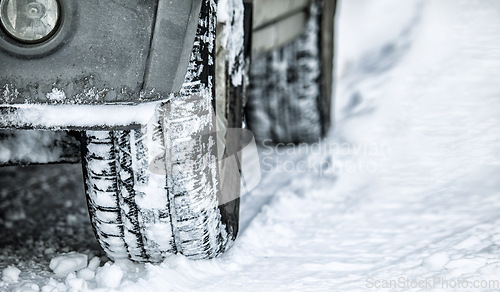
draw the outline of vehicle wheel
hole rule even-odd
[[[249,127],[258,141],[270,140],[275,143],[289,143],[316,142],[328,132],[330,125],[331,103],[332,99],[333,39],[333,23],[336,0],[315,0],[309,9],[309,18],[304,32],[300,37],[283,47],[253,58],[250,73],[251,82],[247,107],[247,118]]]
[[[204,0],[194,47],[182,91],[157,108],[155,118],[148,125],[128,130],[106,131],[87,131],[83,138],[83,158],[87,198],[91,220],[97,239],[111,259],[127,258],[140,262],[159,262],[171,254],[180,253],[192,259],[212,258],[222,253],[231,245],[238,232],[240,183],[238,170],[224,162],[228,144],[235,138],[226,136],[228,127],[241,127],[242,102],[240,93],[244,92],[240,67],[244,65],[243,47],[232,46],[232,51],[212,48],[226,44],[212,41],[220,39],[219,30],[215,39],[216,23],[216,5],[214,0]],[[242,0],[230,1],[230,17],[223,18],[216,28],[222,27],[220,33],[228,33],[226,29],[233,30],[242,19]],[[221,106],[227,110],[220,112]]]

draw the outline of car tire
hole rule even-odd
[[[250,73],[250,86],[248,102],[246,110],[248,125],[258,141],[276,143],[292,143],[315,142],[325,136],[330,127],[330,122],[332,95],[333,43],[333,21],[335,12],[336,0],[316,0],[309,6],[309,17],[304,31],[300,37],[285,46],[260,55],[253,57]]]
[[[216,15],[217,7],[214,0],[203,0],[199,24],[186,79],[180,93],[174,95],[167,101],[157,108],[155,118],[146,125],[125,130],[103,131],[86,131],[83,136],[83,160],[87,199],[90,217],[97,239],[108,256],[113,259],[127,258],[139,262],[160,262],[167,256],[178,253],[192,259],[208,259],[220,255],[232,244],[238,232],[240,183],[238,170],[226,166],[223,159],[228,143],[236,138],[226,136],[227,128],[241,127],[244,84],[233,79],[243,80],[239,66],[244,66],[243,48],[233,47],[233,51],[215,50]],[[241,0],[234,0],[232,18],[225,25],[237,23],[236,19],[243,13]],[[220,114],[218,103],[230,109]],[[224,182],[231,179],[231,185]],[[217,28],[225,24],[218,23]]]

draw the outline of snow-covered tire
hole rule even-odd
[[[158,262],[169,254],[175,252],[175,247],[172,234],[170,208],[167,193],[166,175],[158,175],[150,170],[143,155],[152,155],[153,146],[149,144],[150,150],[145,147],[147,143],[143,143],[145,137],[141,130],[124,130],[122,131],[87,131],[84,135],[84,146],[83,161],[86,186],[87,202],[92,225],[97,239],[108,256],[113,259],[128,258],[135,261],[145,261]],[[161,136],[158,128],[157,146],[161,148]]]
[[[171,254],[180,253],[192,259],[203,259],[217,257],[229,247],[237,235],[239,215],[239,181],[223,191],[231,193],[233,200],[221,200],[221,178],[233,176],[239,178],[239,172],[232,175],[221,161],[219,153],[224,154],[225,142],[231,140],[224,136],[227,127],[238,127],[236,120],[241,121],[242,103],[233,101],[242,97],[234,92],[242,92],[242,86],[233,86],[232,74],[225,75],[225,79],[214,81],[229,84],[224,92],[218,92],[217,99],[228,105],[235,104],[241,105],[226,112],[224,118],[216,118],[215,89],[212,85],[215,77],[217,58],[237,58],[241,61],[242,47],[228,54],[215,55],[216,1],[204,0],[194,47],[185,82],[180,92],[158,107],[155,118],[147,125],[126,130],[106,131],[87,131],[83,138],[83,160],[86,183],[86,190],[90,217],[97,238],[107,255],[113,259],[126,258],[140,262],[159,262]],[[235,0],[231,23],[238,15],[241,0]],[[233,67],[229,72],[244,72]],[[244,65],[240,62],[229,62],[240,66]]]
[[[248,123],[257,140],[262,141],[270,140],[275,143],[289,143],[316,142],[328,132],[330,125],[330,120],[332,96],[333,42],[333,19],[335,11],[336,0],[315,0],[309,7],[309,18],[303,34],[289,44],[253,58],[250,73],[250,85],[249,96],[246,110]]]

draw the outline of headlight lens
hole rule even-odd
[[[56,29],[60,15],[59,6],[57,0],[0,0],[0,17],[2,26],[6,32],[19,41],[30,43],[35,43],[43,41],[51,35]]]

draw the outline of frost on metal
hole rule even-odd
[[[301,142],[317,140],[321,136],[322,130],[322,123],[318,103],[321,92],[320,80],[321,76],[321,63],[319,43],[319,31],[320,1],[315,1],[310,8],[310,16],[303,34],[296,40],[282,48],[274,50],[252,60],[251,73],[252,83],[249,90],[248,113],[248,124],[258,140],[270,139],[276,142]]]
[[[164,99],[165,93],[154,89],[142,90],[138,89],[134,89],[124,86],[120,88],[114,88],[94,85],[101,82],[95,76],[90,75],[73,80],[64,85],[57,82],[53,84],[31,84],[24,88],[18,88],[12,80],[6,80],[0,90],[0,104],[6,105],[25,104],[44,104],[48,105],[63,104],[70,104],[74,105],[85,104],[98,104],[137,103],[160,100]]]

